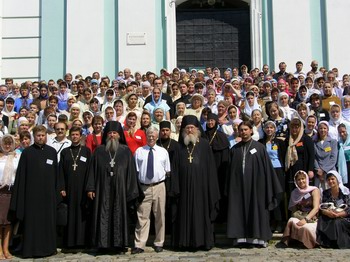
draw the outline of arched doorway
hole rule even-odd
[[[245,64],[250,68],[251,62],[250,25],[250,11],[249,6],[246,1],[220,0],[190,0],[176,6],[176,16],[177,62],[178,68],[202,68],[206,66],[215,66],[222,70],[231,67],[236,67]]]

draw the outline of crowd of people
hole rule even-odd
[[[255,246],[266,247],[274,232],[284,232],[278,247],[286,247],[296,243],[310,249],[319,246],[338,248],[350,248],[350,210],[349,205],[350,141],[350,77],[347,73],[340,77],[337,69],[318,68],[318,61],[312,61],[309,70],[305,71],[302,62],[298,61],[294,72],[288,73],[286,63],[280,62],[278,72],[271,71],[267,65],[249,70],[244,64],[239,68],[227,68],[222,72],[217,68],[193,69],[188,72],[184,69],[161,70],[159,74],[134,72],[127,68],[120,72],[114,80],[95,72],[90,76],[66,74],[63,79],[43,81],[27,81],[19,85],[9,78],[0,87],[0,243],[0,259],[11,259],[10,240],[12,235],[21,235],[21,253],[23,257],[41,257],[55,254],[57,233],[63,229],[63,246],[69,248],[95,247],[101,250],[112,249],[116,252],[123,252],[130,244],[130,230],[135,234],[131,254],[144,253],[152,221],[155,229],[154,251],[162,252],[166,234],[171,234],[171,246],[180,250],[211,249],[215,244],[214,222],[227,224],[227,237],[233,239],[233,246],[246,247]],[[155,221],[150,219],[152,211]]]

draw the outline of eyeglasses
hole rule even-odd
[[[66,129],[64,128],[57,128],[54,130],[59,131],[64,131]]]

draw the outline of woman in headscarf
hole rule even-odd
[[[346,95],[342,97],[342,116],[345,121],[350,122],[350,96],[348,95]]]
[[[289,203],[289,209],[292,213],[292,217],[288,221],[287,225],[285,228],[281,242],[276,246],[279,247],[288,246],[292,240],[296,240],[302,243],[307,248],[311,249],[317,246],[316,236],[317,218],[320,202],[320,192],[318,188],[313,186],[309,186],[309,177],[307,173],[301,170],[294,175],[294,181],[296,188],[292,191]]]
[[[69,93],[68,84],[66,82],[62,81],[59,85],[59,92],[57,97],[58,99],[58,109],[61,110],[67,110],[67,102],[69,97]]]
[[[290,107],[289,104],[289,95],[285,92],[280,92],[278,98],[278,104],[281,110],[283,111],[284,117],[290,120],[295,116],[297,115],[297,114],[296,110]]]
[[[165,113],[164,115],[164,119],[162,120],[170,120],[170,108],[166,102],[162,100],[162,92],[161,88],[157,87],[154,87],[151,95],[152,99],[153,100],[145,105],[144,104],[144,109],[145,109],[150,112],[151,116],[153,114],[153,110],[156,108],[157,108],[161,107]]]
[[[268,154],[283,190],[283,193],[285,190],[285,185],[286,183],[284,169],[284,162],[286,154],[286,147],[284,141],[275,137],[276,129],[276,124],[272,121],[266,121],[263,128],[264,133],[264,137],[258,141],[265,145]],[[272,230],[281,233],[287,219],[286,215],[285,196],[284,194],[280,194],[278,199],[279,205],[274,210],[270,212],[271,216],[270,220],[271,222]]]
[[[291,106],[292,108],[297,109],[297,107],[301,102],[306,103],[309,95],[309,92],[306,86],[304,85],[303,85],[299,87],[296,98],[292,103]]]
[[[304,128],[302,123],[299,118],[294,118],[290,123],[290,134],[286,141],[287,149],[285,161],[286,181],[287,182],[286,187],[287,198],[288,200],[292,191],[295,187],[294,182],[294,176],[297,171],[302,170],[307,173],[310,179],[314,178],[314,173],[315,151],[313,142],[311,138],[304,134]]]
[[[350,208],[349,189],[343,185],[341,177],[337,171],[333,170],[328,172],[326,178],[329,189],[324,191],[322,197],[322,203],[320,207],[321,214],[317,223],[317,241],[321,246],[325,247],[338,248],[342,249],[346,248],[350,248]]]
[[[254,94],[254,92],[250,91],[246,93],[244,107],[243,111],[244,117],[242,115],[242,118],[248,120],[248,119],[251,120],[251,117],[252,113],[255,109],[259,109],[261,110],[260,106],[258,103],[257,99]]]
[[[341,106],[337,104],[333,104],[330,108],[330,120],[328,121],[329,125],[329,136],[333,139],[338,140],[338,132],[337,127],[338,129],[339,124],[343,123],[344,121],[342,117]]]
[[[321,189],[321,192],[327,188],[326,179],[326,175],[332,170],[336,170],[337,159],[338,153],[338,148],[337,141],[329,137],[329,126],[327,121],[321,121],[318,125],[317,135],[314,140],[315,154],[315,182],[314,180],[315,185]]]
[[[114,90],[111,88],[107,89],[107,90],[105,94],[103,103],[101,111],[104,112],[106,108],[110,106],[113,107],[113,104],[115,100],[116,95],[115,94]]]
[[[228,108],[227,112],[228,112],[227,116],[228,122],[225,124],[221,126],[222,131],[227,135],[225,136],[231,136],[233,133],[233,125],[234,121],[242,122],[239,117],[240,112],[238,108],[234,105],[230,105]]]
[[[15,103],[14,106],[15,110],[19,113],[20,108],[23,107],[29,108],[29,106],[32,102],[34,100],[30,98],[30,92],[29,87],[25,84],[27,83],[23,83],[21,86],[20,91],[21,96],[19,98],[15,99]]]
[[[19,160],[19,155],[15,151],[15,142],[14,138],[10,135],[4,135],[1,139],[0,166],[0,228],[1,226],[0,235],[0,259],[10,259],[13,257],[9,251],[9,243],[11,232],[11,223],[7,219],[10,204],[11,196],[11,188],[14,184],[16,172]]]
[[[344,185],[348,187],[350,180],[349,176],[350,174],[350,125],[348,124],[343,123],[338,126],[339,141],[338,142],[338,159],[337,164],[338,170],[341,175]]]

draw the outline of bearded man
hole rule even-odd
[[[214,235],[212,223],[216,218],[218,210],[218,204],[220,197],[220,193],[218,184],[216,167],[214,157],[208,141],[201,137],[200,124],[196,116],[188,115],[183,118],[180,132],[181,136],[179,137],[180,149],[177,159],[178,170],[177,174],[172,174],[172,186],[173,194],[178,196],[177,218],[175,224],[176,228],[173,241],[175,247],[187,249],[198,249],[200,248],[208,250],[214,246]]]
[[[128,210],[130,206],[134,204],[142,193],[139,189],[135,165],[131,152],[126,145],[125,139],[122,127],[120,123],[116,121],[111,121],[106,124],[103,135],[102,141],[102,145],[95,150],[90,163],[86,190],[89,198],[93,201],[92,222],[92,244],[99,248],[115,248],[117,252],[123,252],[128,243],[129,232],[128,229]]]

